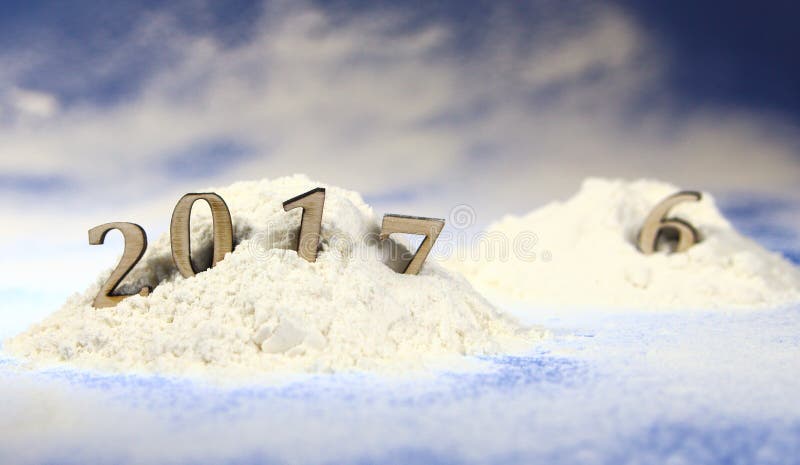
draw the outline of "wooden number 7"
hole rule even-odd
[[[404,233],[426,236],[417,251],[405,269],[404,273],[414,275],[418,274],[445,224],[445,220],[439,219],[388,214],[383,217],[381,233],[379,238],[384,239],[395,233]]]
[[[665,232],[677,233],[677,243],[674,252],[683,252],[699,241],[699,236],[695,228],[686,221],[676,218],[664,218],[675,205],[684,202],[701,200],[703,194],[693,191],[681,191],[666,198],[656,205],[646,219],[638,237],[638,247],[643,254],[651,254],[655,252],[659,236]]]
[[[120,222],[113,222],[94,227],[88,231],[90,245],[103,245],[106,234],[111,230],[116,229],[122,232],[125,242],[123,255],[119,263],[94,299],[93,306],[97,308],[112,307],[131,295],[111,295],[120,282],[142,257],[147,247],[147,241],[146,234],[142,227],[134,223]],[[145,296],[149,295],[151,288],[143,287],[138,294]]]

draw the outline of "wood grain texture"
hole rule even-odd
[[[321,233],[322,217],[324,209],[325,196],[326,192],[324,188],[318,187],[284,202],[283,207],[286,212],[296,208],[303,208],[302,212],[297,253],[301,257],[309,262],[315,262],[321,237]]]
[[[213,255],[211,267],[215,266],[218,262],[224,259],[225,255],[233,250],[233,235],[231,215],[226,203],[217,193],[188,193],[182,197],[176,205],[172,215],[170,227],[171,245],[173,260],[180,273],[186,278],[194,276],[199,272],[192,262],[191,257],[190,218],[193,205],[197,200],[204,200],[209,204],[212,213],[213,231]]]
[[[686,221],[675,218],[666,218],[666,216],[673,207],[680,203],[692,201],[696,202],[702,200],[702,194],[695,191],[681,191],[666,198],[656,205],[646,219],[638,235],[638,249],[645,254],[653,254],[656,250],[659,239],[663,234],[670,234],[677,235],[677,242],[673,252],[683,252],[699,241],[699,235],[696,229]]]
[[[116,306],[121,301],[131,295],[113,295],[114,291],[121,281],[131,270],[141,258],[147,249],[147,241],[146,234],[143,228],[137,224],[125,222],[111,222],[94,227],[88,231],[89,244],[94,245],[102,245],[108,232],[115,229],[122,232],[124,240],[124,251],[121,259],[94,299],[93,304],[94,308],[103,308]],[[150,287],[143,287],[138,294],[145,296],[151,292]]]
[[[404,270],[404,274],[409,274],[414,275],[418,274],[443,228],[445,224],[445,219],[439,219],[409,216],[388,214],[383,217],[380,239],[386,239],[392,234],[399,233],[421,235],[425,236],[417,251]]]

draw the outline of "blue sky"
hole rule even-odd
[[[800,61],[794,47],[800,37],[794,22],[800,11],[800,5],[787,1],[755,6],[752,2],[738,1],[721,2],[705,1],[653,2],[637,0],[618,0],[613,2],[635,18],[661,46],[671,61],[667,74],[665,93],[686,107],[708,104],[731,105],[764,111],[776,111],[796,121],[800,118]],[[20,82],[30,87],[58,94],[62,102],[116,102],[134,95],[150,70],[166,64],[145,48],[126,54],[123,58],[126,63],[111,73],[94,75],[92,80],[84,79],[88,67],[97,66],[130,40],[139,20],[153,14],[171,14],[181,28],[213,36],[228,45],[236,45],[251,38],[265,9],[263,2],[251,0],[219,2],[180,1],[124,1],[107,4],[84,0],[66,3],[57,1],[5,2],[0,7],[0,44],[5,52],[34,53],[47,49],[40,63],[22,76]],[[366,12],[400,11],[409,16],[408,28],[431,22],[445,22],[456,29],[466,48],[480,39],[487,26],[487,12],[501,5],[514,10],[523,20],[535,23],[539,13],[553,7],[546,2],[414,1],[404,2],[376,1],[321,0],[313,3],[334,16],[345,17]],[[587,2],[566,1],[558,8],[567,9],[586,7]],[[65,71],[77,76],[65,79]]]
[[[800,34],[795,23],[800,11],[800,5],[790,1],[778,1],[761,4],[738,0],[721,2],[707,1],[654,2],[638,0],[620,1],[666,48],[673,64],[668,71],[667,89],[670,94],[678,95],[686,107],[709,104],[741,107],[757,111],[775,111],[796,122],[800,117],[800,62],[795,46],[800,40]]]
[[[239,180],[305,173],[321,181],[360,191],[381,211],[444,217],[453,205],[471,204],[481,225],[510,212],[521,213],[574,192],[585,176],[654,177],[721,195],[749,193],[798,196],[800,173],[800,66],[795,52],[797,7],[786,2],[756,9],[744,3],[610,1],[381,2],[337,1],[297,2],[4,2],[0,7],[0,203],[5,271],[0,276],[3,288],[21,295],[43,286],[57,294],[79,289],[99,271],[111,265],[119,247],[89,248],[85,230],[113,219],[142,223],[152,238],[166,229],[171,209],[181,194]]]

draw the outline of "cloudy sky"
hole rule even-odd
[[[723,8],[708,2],[651,2],[513,1],[427,1],[219,2],[4,2],[0,8],[0,179],[3,269],[0,273],[0,296],[33,306],[83,288],[99,270],[111,266],[120,247],[88,247],[85,233],[91,226],[117,219],[143,224],[151,237],[167,229],[171,209],[182,193],[240,180],[304,173],[319,180],[362,192],[378,211],[444,217],[455,204],[470,204],[483,224],[510,212],[523,213],[549,200],[569,196],[585,176],[654,177],[724,196],[797,196],[800,191],[800,60],[796,51],[798,6],[757,7],[726,1]]]

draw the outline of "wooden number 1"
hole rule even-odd
[[[173,212],[170,228],[172,254],[175,265],[183,276],[187,278],[195,275],[198,271],[191,262],[190,239],[190,218],[193,205],[197,200],[204,200],[209,204],[212,213],[213,235],[213,256],[211,267],[224,258],[226,254],[233,250],[232,229],[232,222],[229,210],[224,200],[215,193],[190,193],[183,196],[177,204]]]
[[[103,244],[107,233],[114,229],[121,231],[124,238],[124,252],[120,261],[93,301],[93,307],[98,308],[112,307],[131,295],[111,295],[119,284],[142,257],[147,247],[147,240],[145,231],[137,224],[125,222],[113,222],[97,226],[88,231],[90,245],[98,245]],[[151,288],[143,287],[138,294],[145,296],[149,295]]]
[[[688,249],[698,241],[699,236],[695,228],[686,221],[675,218],[667,219],[666,216],[673,207],[680,203],[690,201],[699,201],[702,197],[701,193],[693,191],[681,191],[666,198],[656,205],[646,219],[638,237],[638,247],[643,254],[651,254],[655,252],[659,236],[665,231],[677,232],[678,240],[674,252],[682,252]]]
[[[441,219],[427,218],[388,214],[383,217],[380,239],[387,239],[391,234],[398,233],[403,233],[420,235],[424,235],[425,238],[419,247],[417,251],[405,269],[404,273],[414,275],[418,274],[445,224],[445,220]]]
[[[319,245],[323,212],[326,192],[324,188],[317,188],[283,202],[283,207],[286,212],[296,208],[302,208],[301,224],[300,229],[297,252],[299,256],[310,262],[315,262]]]

